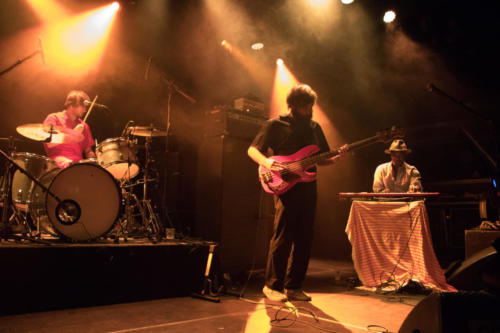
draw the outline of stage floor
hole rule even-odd
[[[74,308],[54,311],[12,315],[0,317],[0,332],[168,332],[299,332],[317,332],[321,330],[340,332],[369,332],[369,325],[377,325],[379,331],[397,332],[406,317],[418,302],[426,296],[419,295],[382,295],[359,288],[352,289],[348,285],[348,278],[354,276],[354,270],[351,263],[312,259],[304,288],[313,298],[312,302],[273,303],[264,299],[261,293],[263,282],[263,272],[259,270],[253,273],[245,289],[243,289],[245,279],[235,282],[233,292],[245,291],[241,300],[234,296],[222,295],[219,304],[192,297],[178,297],[100,306]],[[270,323],[277,317],[281,318],[286,317],[292,320]],[[318,320],[314,320],[313,313]],[[57,286],[52,287],[57,291]]]

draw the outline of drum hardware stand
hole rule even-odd
[[[51,245],[51,243],[43,240],[21,235],[15,235],[8,227],[8,221],[18,214],[17,209],[12,203],[12,181],[15,168],[33,181],[61,204],[65,203],[30,174],[10,158],[7,153],[0,149],[0,154],[4,156],[8,163],[4,177],[4,182],[5,190],[3,202],[2,218],[0,222],[0,237],[4,239],[26,240],[47,245]],[[11,209],[13,210],[14,214],[9,220],[8,214]]]
[[[151,136],[146,136],[146,161],[142,180],[131,183],[129,178],[125,179],[120,183],[120,187],[125,191],[124,213],[119,223],[121,231],[118,231],[122,234],[115,236],[115,242],[117,242],[120,236],[122,236],[126,242],[127,241],[127,236],[135,235],[130,228],[135,224],[135,216],[132,209],[137,208],[141,217],[142,222],[141,226],[147,237],[155,243],[161,240],[162,236],[162,228],[157,216],[151,205],[151,201],[147,197],[147,183],[153,181],[153,179],[149,179],[150,163],[151,159],[150,152]],[[141,200],[131,191],[126,190],[142,183],[143,187],[143,197]],[[128,161],[129,169],[132,161]],[[127,128],[122,132],[122,134],[126,133]]]
[[[209,278],[211,266],[216,245],[217,244],[211,244],[209,247],[209,252],[203,281],[203,285],[202,290],[198,293],[192,293],[191,296],[195,298],[199,298],[205,300],[217,303],[221,302],[218,296],[220,291],[213,293],[212,290],[212,280]]]
[[[161,226],[155,213],[151,205],[151,200],[147,199],[147,184],[150,180],[148,179],[150,166],[149,165],[151,158],[150,156],[151,136],[147,136],[145,145],[146,149],[146,161],[144,169],[143,178],[144,181],[143,186],[143,200],[137,200],[137,205],[142,217],[143,224],[151,234],[150,233],[149,238],[153,240],[154,244],[162,238]]]

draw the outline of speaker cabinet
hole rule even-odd
[[[500,230],[486,230],[473,229],[469,230],[465,230],[465,258],[467,259],[476,253],[492,245],[495,240],[500,238]]]
[[[492,246],[491,246],[476,253],[468,259],[463,261],[454,269],[446,273],[448,283],[461,290],[481,290],[487,288],[483,280],[483,273],[488,272],[494,272],[494,267],[496,267],[498,262],[497,250]]]
[[[197,201],[197,215],[195,230],[196,235],[219,243],[216,253],[222,271],[238,272],[251,269],[253,264],[255,268],[264,267],[272,223],[272,196],[264,193],[259,184],[257,173],[257,165],[247,156],[247,150],[250,144],[250,140],[224,135],[206,137],[200,146],[198,157]]]
[[[399,333],[463,333],[498,332],[500,329],[500,321],[498,318],[498,310],[500,307],[499,297],[491,294],[472,292],[468,293],[461,292],[455,293],[432,294],[421,301],[409,314],[400,328]]]

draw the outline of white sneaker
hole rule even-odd
[[[287,300],[287,296],[284,294],[278,291],[271,289],[266,286],[264,286],[263,290],[262,290],[264,294],[270,301],[279,302],[286,302]]]

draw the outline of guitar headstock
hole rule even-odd
[[[386,129],[378,131],[377,131],[376,135],[377,135],[379,141],[386,143],[398,138],[404,138],[405,136],[405,131],[403,128],[399,128],[395,126],[391,126],[393,127]]]

